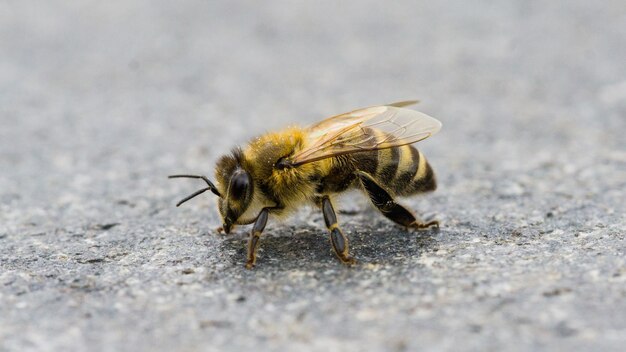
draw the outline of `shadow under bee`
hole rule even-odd
[[[437,232],[432,230],[422,231],[407,231],[396,226],[381,223],[376,227],[360,227],[345,226],[345,232],[350,242],[351,250],[358,263],[352,267],[342,267],[346,270],[358,270],[363,264],[400,264],[412,258],[419,257],[424,251],[432,251],[437,249]],[[320,228],[308,226],[279,226],[268,231],[261,238],[259,249],[259,260],[264,266],[271,266],[275,269],[282,270],[313,268],[337,268],[336,261],[328,235]],[[243,267],[241,258],[245,258],[248,236],[242,229],[232,237],[225,237],[220,243],[220,250],[234,254],[228,258],[230,265]]]

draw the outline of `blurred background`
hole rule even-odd
[[[626,343],[624,208],[626,181],[626,1],[353,1],[4,1],[0,2],[0,278],[0,346],[10,350],[91,350],[234,350],[245,347],[363,350],[538,349],[577,347],[613,350]],[[243,271],[245,230],[227,240],[214,235],[219,221],[212,197],[202,197],[178,210],[172,204],[200,186],[192,181],[168,182],[167,174],[185,172],[211,175],[216,158],[255,135],[291,124],[307,125],[322,118],[357,108],[408,99],[422,100],[416,108],[444,122],[440,134],[419,144],[438,175],[440,189],[432,195],[404,202],[422,214],[438,217],[444,226],[432,241],[412,238],[369,210],[362,197],[348,197],[343,206],[365,213],[340,219],[363,266],[351,271],[339,266],[331,256],[319,213],[306,209],[284,226],[273,222],[261,244],[259,271]]]

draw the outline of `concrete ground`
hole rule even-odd
[[[623,350],[626,343],[626,229],[624,200],[626,196],[626,3],[622,1],[451,1],[267,2],[148,1],[2,2],[0,6],[0,351],[238,351],[242,350],[377,351]],[[338,208],[348,211],[339,217],[359,264],[346,269],[334,259],[319,211],[305,208],[285,224],[271,221],[261,243],[258,267],[253,271],[244,270],[246,228],[224,238],[213,230],[220,225],[213,197],[206,195],[175,209],[175,202],[203,185],[192,180],[166,180],[168,174],[186,172],[212,175],[215,159],[249,137],[290,124],[308,124],[330,115],[365,106],[413,98],[422,99],[418,108],[444,122],[439,135],[417,145],[429,157],[441,185],[434,194],[403,200],[414,210],[442,221],[440,232],[406,233],[383,218],[359,194],[349,195]]]

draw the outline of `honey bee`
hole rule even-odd
[[[340,262],[350,265],[356,261],[349,253],[348,241],[339,227],[333,201],[335,196],[350,189],[359,189],[365,192],[373,204],[385,217],[402,226],[412,229],[423,229],[440,226],[437,220],[424,222],[393,199],[397,196],[407,196],[436,190],[436,180],[432,169],[423,154],[410,145],[431,136],[440,130],[441,122],[427,115],[404,107],[418,101],[404,101],[391,104],[364,108],[328,118],[307,128],[292,127],[255,138],[244,148],[236,148],[218,161],[215,169],[216,185],[205,176],[193,175],[173,175],[169,178],[194,178],[203,180],[208,186],[179,201],[177,206],[207,191],[214,193],[218,198],[218,209],[224,224],[218,230],[229,234],[235,225],[253,224],[247,247],[246,268],[251,269],[256,265],[256,253],[261,235],[270,216],[281,218],[302,205],[311,204],[321,209],[332,247]]]

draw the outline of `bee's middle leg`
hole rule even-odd
[[[335,211],[328,196],[323,196],[321,200],[321,206],[325,223],[330,233],[330,238],[332,246],[337,256],[341,261],[342,263],[350,265],[357,263],[355,259],[349,255],[348,244],[348,240],[339,228]]]
[[[368,194],[372,202],[384,216],[400,225],[410,228],[417,229],[426,229],[432,227],[439,227],[439,222],[436,220],[425,222],[417,218],[409,210],[397,203],[395,201],[391,195],[382,187],[368,174],[364,172],[357,172],[357,175]]]

